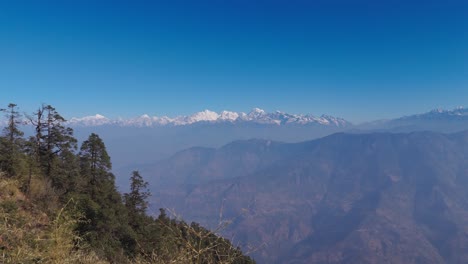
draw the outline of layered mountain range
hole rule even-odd
[[[146,168],[142,171],[151,180],[154,207],[166,207],[188,219],[199,221],[214,228],[225,219],[231,221],[223,234],[242,244],[246,252],[252,247],[256,249],[251,253],[259,263],[468,263],[468,132],[452,134],[443,134],[432,132],[404,133],[336,134],[320,139],[293,144],[259,140],[236,141],[220,148],[191,148],[180,152],[168,159]]]
[[[213,147],[219,147],[236,140],[244,140],[255,138],[286,142],[299,142],[318,138],[339,132],[359,133],[380,132],[394,132],[431,131],[450,133],[468,129],[468,108],[457,108],[452,110],[434,110],[426,113],[356,125],[342,119],[328,116],[315,117],[311,115],[291,114],[280,112],[268,113],[260,109],[254,109],[249,114],[225,111],[218,114],[208,110],[191,115],[172,118],[143,116],[138,118],[112,120],[100,115],[90,117],[70,119],[69,124],[73,127],[78,138],[85,139],[90,132],[95,132],[102,136],[106,143],[115,163],[121,165],[114,169],[121,186],[125,186],[128,172],[138,167],[150,166],[156,161],[166,158],[181,150],[196,146]]]
[[[241,244],[246,253],[251,245],[256,249],[251,254],[261,263],[468,263],[468,137],[468,108],[457,108],[452,110],[435,110],[425,113],[356,125],[339,118],[326,116],[296,115],[280,112],[268,113],[260,109],[255,109],[248,113],[202,111],[193,115],[172,118],[143,116],[138,118],[112,120],[100,115],[68,120],[80,141],[93,132],[102,136],[113,159],[117,183],[125,192],[130,171],[137,169],[149,181],[153,195],[152,210],[165,207],[189,220],[193,220],[216,229],[223,220],[231,221],[223,234]]]

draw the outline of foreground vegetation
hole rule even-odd
[[[111,171],[112,165],[104,143],[98,135],[93,133],[79,148],[72,129],[66,126],[65,120],[51,105],[43,105],[30,116],[26,116],[26,122],[34,128],[35,134],[27,139],[19,128],[24,121],[15,104],[10,104],[6,109],[2,109],[8,119],[0,138],[0,263],[206,263],[255,263],[252,259],[243,255],[241,251],[227,240],[204,228],[195,223],[190,224],[168,217],[162,208],[157,219],[146,214],[148,193],[147,184],[137,170],[132,173],[130,179],[130,192],[122,195],[117,191]]]

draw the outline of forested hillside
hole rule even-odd
[[[200,226],[196,223],[188,224],[181,220],[171,219],[162,208],[159,217],[155,218],[146,214],[148,196],[148,185],[137,171],[132,171],[130,179],[130,191],[122,195],[116,189],[114,176],[111,172],[112,164],[104,143],[98,134],[92,133],[78,148],[78,143],[73,134],[73,130],[65,125],[65,120],[51,105],[44,105],[31,115],[22,116],[15,104],[10,104],[7,108],[2,110],[7,119],[0,141],[0,263],[215,263],[255,263],[252,259],[243,255],[241,251],[227,240]],[[34,127],[35,134],[27,139],[19,128],[24,122]]]

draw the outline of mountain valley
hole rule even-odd
[[[468,136],[466,132],[448,135],[431,132],[416,132],[407,134],[374,133],[368,134],[336,134],[317,140],[293,144],[256,140],[234,142],[218,149],[190,149],[177,154],[164,162],[151,176],[154,206],[164,206],[186,218],[214,227],[224,220],[230,220],[224,234],[243,244],[244,248],[255,247],[259,249],[252,254],[261,263],[463,263],[467,261],[468,215]]]

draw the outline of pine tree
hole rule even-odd
[[[58,158],[62,153],[69,152],[73,152],[77,146],[77,141],[73,136],[73,129],[63,125],[67,121],[57,112],[55,108],[50,105],[43,105],[34,113],[34,117],[28,117],[29,121],[34,127],[36,132],[35,137],[30,139],[30,143],[35,146],[35,154],[37,162],[46,176],[49,177],[54,183],[54,176],[57,176],[56,170],[60,166],[65,164],[60,164]]]
[[[138,171],[133,171],[130,180],[131,184],[130,185],[130,192],[124,194],[124,199],[126,207],[129,211],[130,215],[144,215],[148,206],[147,198],[151,195],[148,189],[148,182],[144,181],[144,180]]]
[[[93,133],[82,144],[79,155],[80,159],[81,176],[86,177],[91,189],[91,195],[94,200],[97,191],[97,187],[109,181],[113,181],[113,177],[114,177],[110,171],[112,168],[112,164],[104,143],[100,137],[97,134]]]
[[[41,144],[43,136],[42,135],[44,128],[44,122],[43,118],[45,105],[41,105],[43,106],[39,107],[37,111],[33,113],[33,116],[27,116],[28,119],[30,124],[34,127],[35,131],[35,135],[29,139],[30,147],[30,153],[34,155],[36,161],[39,165],[41,158]]]
[[[92,133],[82,145],[79,153],[80,161],[80,168],[82,180],[81,206],[86,218],[88,222],[82,223],[77,231],[85,235],[85,237],[92,246],[102,249],[102,254],[108,256],[118,248],[123,248],[128,255],[134,254],[136,245],[135,234],[128,224],[128,211],[122,202],[122,198],[115,186],[115,178],[111,171],[111,161],[103,141],[97,134]]]
[[[19,125],[22,123],[21,119],[21,115],[19,112],[16,104],[10,103],[6,109],[0,109],[0,111],[5,112],[8,122],[7,126],[3,130],[3,136],[1,139],[1,149],[0,166],[2,170],[10,177],[15,176],[19,169],[20,158],[22,149],[24,143],[22,136],[25,134],[19,129]]]
[[[46,114],[45,133],[43,136],[43,142],[45,154],[45,167],[47,176],[52,176],[54,168],[54,164],[59,155],[65,152],[71,152],[76,148],[77,140],[73,136],[73,128],[65,127],[64,124],[66,120],[56,111],[57,110],[48,104],[44,109]]]

